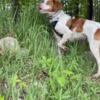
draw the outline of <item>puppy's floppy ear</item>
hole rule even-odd
[[[59,2],[61,1],[57,0],[53,0],[53,5],[54,3],[53,7],[53,11],[57,11],[62,9],[63,8],[63,4]]]

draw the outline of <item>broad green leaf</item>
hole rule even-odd
[[[65,81],[66,81],[64,77],[58,77],[57,80],[59,84],[63,87],[65,85]]]
[[[0,100],[4,100],[4,96],[0,96]]]

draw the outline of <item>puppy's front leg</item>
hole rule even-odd
[[[56,31],[60,33],[64,35],[63,36],[59,42],[58,43],[58,47],[59,47],[65,51],[67,51],[67,48],[64,44],[69,40],[72,38],[72,32],[66,25],[61,22],[58,22],[55,28],[55,30],[58,30]]]
[[[61,37],[56,34],[56,32],[54,32],[54,36],[56,40],[57,52],[60,57],[61,55],[61,50],[58,46],[57,44],[60,42],[61,38]]]
[[[58,46],[59,47],[62,49],[66,52],[68,49],[65,45],[65,44],[71,37],[71,33],[70,35],[64,34],[61,40],[59,41]]]

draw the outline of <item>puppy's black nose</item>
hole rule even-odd
[[[39,11],[40,10],[42,9],[40,4],[38,7]]]
[[[38,9],[41,10],[41,7],[39,5]]]

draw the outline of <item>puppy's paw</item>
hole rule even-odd
[[[69,48],[59,43],[58,42],[58,46],[61,50],[61,51],[65,53],[69,51]]]
[[[65,47],[61,50],[65,53],[68,53],[69,52],[69,48],[67,47]]]
[[[98,73],[94,74],[91,78],[92,80],[96,80],[100,77],[100,73]]]

